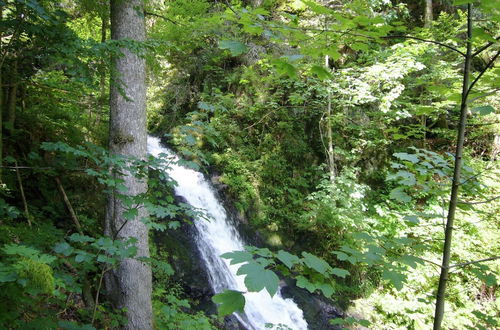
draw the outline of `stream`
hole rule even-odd
[[[216,293],[222,292],[226,289],[236,290],[246,292],[247,290],[244,284],[244,276],[235,275],[240,265],[230,265],[229,261],[220,257],[224,253],[243,249],[246,244],[240,235],[222,204],[218,199],[215,190],[202,173],[176,164],[177,156],[167,148],[161,146],[159,138],[148,137],[148,152],[155,157],[164,154],[175,159],[167,170],[170,177],[177,182],[175,189],[176,195],[183,197],[192,207],[203,210],[210,220],[199,217],[194,222],[196,233],[196,244],[209,275],[209,284]],[[265,329],[268,323],[285,326],[295,330],[307,329],[308,325],[303,316],[303,312],[291,298],[284,299],[279,290],[275,296],[271,297],[265,289],[261,291],[245,293],[246,302],[244,312],[233,314],[246,329]]]

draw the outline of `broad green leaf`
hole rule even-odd
[[[221,255],[221,257],[227,259],[231,259],[230,265],[231,264],[232,265],[250,261],[253,260],[253,255],[250,253],[246,251],[235,251],[231,252],[228,252]]]
[[[218,305],[218,314],[221,316],[229,315],[233,313],[238,311],[243,312],[245,304],[245,298],[242,293],[242,292],[230,290],[225,290],[224,292],[217,294],[212,297],[212,301]]]
[[[406,215],[408,216],[404,216],[404,219],[408,222],[412,223],[413,224],[419,224],[420,222],[419,218],[417,216],[413,215]]]
[[[345,253],[340,251],[334,251],[333,253],[337,255],[337,259],[341,261],[343,261],[347,260],[349,256]]]
[[[349,46],[354,50],[359,51],[368,51],[369,49],[369,48],[368,44],[360,42],[356,42]]]
[[[419,160],[418,156],[414,154],[402,153],[394,153],[393,155],[397,158],[398,158],[402,160],[410,161],[411,163],[415,164],[419,162]]]
[[[311,293],[313,293],[316,289],[317,287],[306,278],[303,276],[297,276],[296,281],[296,285],[301,288],[303,288],[307,290]]]
[[[498,41],[491,35],[482,28],[478,27],[474,28],[473,29],[473,38],[477,38],[486,41],[492,42],[494,43]]]
[[[254,292],[259,292],[265,288],[269,293],[272,297],[277,291],[279,283],[279,279],[277,275],[272,271],[266,269],[260,265],[255,263],[249,263],[240,267],[237,272],[238,275],[246,275],[244,281],[245,285],[249,291]]]
[[[77,233],[73,233],[69,238],[70,241],[74,242],[85,243],[90,242],[94,242],[95,240],[94,238],[89,236],[83,235]]]
[[[414,256],[410,255],[405,255],[400,258],[400,260],[401,262],[415,269],[417,266],[417,264],[423,264],[424,262],[420,259]]]
[[[342,278],[344,278],[348,275],[350,275],[349,271],[348,271],[344,269],[337,268],[333,268],[332,270],[332,274]]]
[[[481,115],[487,115],[495,112],[495,109],[491,106],[489,105],[485,105],[487,106],[482,106],[476,107],[471,109],[471,112],[479,113]]]
[[[401,290],[403,287],[403,283],[406,279],[406,277],[402,274],[395,271],[391,270],[384,269],[382,276],[383,279],[387,280],[392,283],[397,290]]]
[[[229,50],[232,56],[238,56],[248,51],[248,47],[242,43],[238,41],[230,40],[222,40],[220,41],[219,42],[219,48],[221,49],[225,49]]]
[[[290,269],[295,265],[299,263],[300,263],[300,261],[299,257],[282,250],[279,250],[276,256],[278,259]]]
[[[329,298],[333,295],[334,291],[333,287],[329,284],[328,283],[324,283],[318,286],[318,288],[323,292],[324,296]]]
[[[272,63],[276,69],[279,74],[287,75],[292,78],[295,78],[297,75],[297,71],[296,67],[285,60],[283,59],[277,59],[273,61],[272,62]]]
[[[402,203],[407,203],[411,201],[411,197],[400,187],[396,188],[391,191],[389,196],[390,198]]]
[[[331,47],[325,51],[325,54],[331,57],[334,61],[338,60],[341,56],[341,54],[338,50],[337,46],[333,47]]]
[[[84,262],[91,261],[92,259],[92,258],[89,254],[82,251],[83,252],[81,252],[75,256],[75,262],[79,263]]]
[[[57,253],[63,254],[64,256],[68,256],[72,253],[74,249],[66,242],[62,242],[55,245],[54,250]]]
[[[310,268],[311,268],[324,275],[332,270],[332,268],[326,261],[311,254],[306,252],[302,252],[303,260],[306,265]]]
[[[325,67],[317,65],[315,65],[311,67],[311,73],[312,73],[318,77],[319,79],[323,80],[327,79],[332,78],[332,76],[331,74]]]

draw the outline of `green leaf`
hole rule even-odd
[[[297,75],[297,71],[296,67],[285,60],[283,59],[277,59],[272,61],[272,63],[278,72],[280,74],[287,75],[292,78],[295,78]]]
[[[221,257],[227,259],[231,259],[230,265],[231,263],[231,265],[252,261],[254,256],[250,253],[246,251],[232,251],[234,252],[230,252],[222,254]]]
[[[400,187],[396,188],[391,191],[389,196],[390,198],[402,203],[407,203],[411,201],[411,197]]]
[[[361,42],[355,42],[350,46],[353,50],[360,51],[368,51],[369,49],[369,45]]]
[[[133,220],[137,217],[139,213],[137,208],[131,208],[127,210],[126,210],[122,215],[124,219],[129,220]]]
[[[242,293],[242,292],[230,290],[225,290],[224,292],[217,294],[212,297],[212,301],[218,305],[218,314],[221,316],[229,315],[233,313],[238,311],[243,312],[245,304],[245,298]]]
[[[483,29],[484,28],[477,27],[475,28],[473,28],[473,30],[472,34],[474,38],[482,39],[482,40],[491,42],[496,43],[497,40],[490,34]]]
[[[482,106],[476,107],[471,109],[471,112],[478,113],[481,115],[487,115],[495,112],[495,110],[492,106],[488,105],[484,106]]]
[[[64,256],[68,256],[72,253],[74,249],[66,242],[61,242],[54,247],[54,251],[57,253],[63,254]]]
[[[415,269],[417,266],[417,264],[423,264],[424,262],[420,259],[414,256],[410,255],[405,255],[401,257],[400,261],[405,264]]]
[[[242,43],[238,41],[230,40],[222,40],[220,41],[219,42],[219,48],[221,49],[225,49],[229,50],[232,56],[238,56],[248,51],[248,47]]]
[[[404,216],[404,219],[408,222],[412,223],[413,224],[419,224],[420,222],[419,217],[418,217],[414,215],[406,215],[408,216]]]
[[[328,283],[324,283],[320,285],[319,284],[319,289],[323,292],[324,296],[329,298],[333,295],[334,291],[333,287],[329,284]]]
[[[402,153],[394,153],[393,155],[397,158],[401,159],[402,160],[410,161],[410,162],[415,164],[419,162],[419,160],[418,156],[414,154]]]
[[[339,251],[334,251],[333,253],[337,255],[337,259],[341,261],[344,261],[348,259],[349,257],[346,253]]]
[[[259,292],[265,288],[269,293],[272,297],[276,293],[279,285],[279,279],[277,275],[272,271],[266,269],[260,265],[255,263],[249,263],[240,267],[237,272],[238,275],[246,275],[244,281],[245,285],[249,291],[254,292]]]
[[[311,68],[311,73],[312,73],[317,76],[320,80],[331,79],[332,77],[332,75],[325,67],[317,65],[313,65]]]
[[[90,242],[94,242],[95,240],[94,238],[89,236],[83,235],[77,233],[73,233],[69,238],[70,241],[74,242],[85,243]]]
[[[326,261],[311,254],[306,252],[302,252],[302,256],[304,257],[303,262],[310,268],[311,268],[324,275],[326,273],[332,271],[332,268]]]
[[[392,283],[397,290],[401,290],[403,287],[403,283],[406,279],[406,278],[403,274],[390,270],[384,269],[382,276],[383,279],[387,280]]]
[[[296,284],[299,288],[303,288],[308,290],[311,294],[312,293],[316,290],[316,286],[303,276],[297,276],[296,280]]]
[[[349,271],[348,271],[344,269],[337,268],[333,268],[332,273],[332,274],[342,278],[344,278],[348,275],[350,275]]]
[[[281,261],[284,264],[290,269],[295,265],[299,263],[300,263],[300,261],[299,257],[282,250],[279,250],[276,256],[280,262]]]

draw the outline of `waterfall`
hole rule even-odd
[[[169,176],[178,183],[174,189],[176,194],[183,197],[193,207],[204,210],[210,219],[195,219],[194,223],[197,234],[196,243],[205,265],[208,271],[210,284],[214,291],[218,293],[226,289],[242,291],[247,291],[244,282],[244,276],[237,276],[236,272],[240,265],[230,265],[229,261],[219,257],[224,253],[244,249],[245,243],[228,217],[228,214],[216,196],[214,189],[201,173],[178,165],[174,161],[168,170]],[[296,330],[307,329],[307,324],[303,317],[303,311],[290,299],[284,299],[279,292],[272,298],[265,289],[259,292],[249,292],[245,294],[246,303],[244,313],[234,313],[239,321],[248,329],[265,329],[265,323],[280,324]],[[161,146],[158,138],[148,137],[148,152],[154,156],[162,154],[177,158],[170,150]]]

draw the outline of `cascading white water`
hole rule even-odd
[[[210,219],[196,219],[194,223],[197,230],[198,239],[196,243],[208,271],[210,284],[216,293],[221,292],[226,289],[245,291],[244,276],[237,276],[236,272],[240,265],[230,265],[229,261],[220,257],[223,253],[244,249],[244,243],[233,224],[229,221],[227,213],[221,203],[217,198],[211,185],[201,173],[178,165],[173,162],[168,170],[169,176],[178,183],[174,190],[176,194],[185,198],[190,205],[196,208],[204,210]],[[264,329],[267,322],[276,325],[281,324],[297,330],[307,329],[307,324],[303,317],[303,311],[290,299],[284,299],[279,291],[273,298],[264,290],[260,292],[250,292],[245,294],[246,301],[244,314],[234,314],[247,329]],[[169,149],[162,147],[158,138],[148,136],[148,150],[151,155],[156,156],[163,154],[176,158]]]

